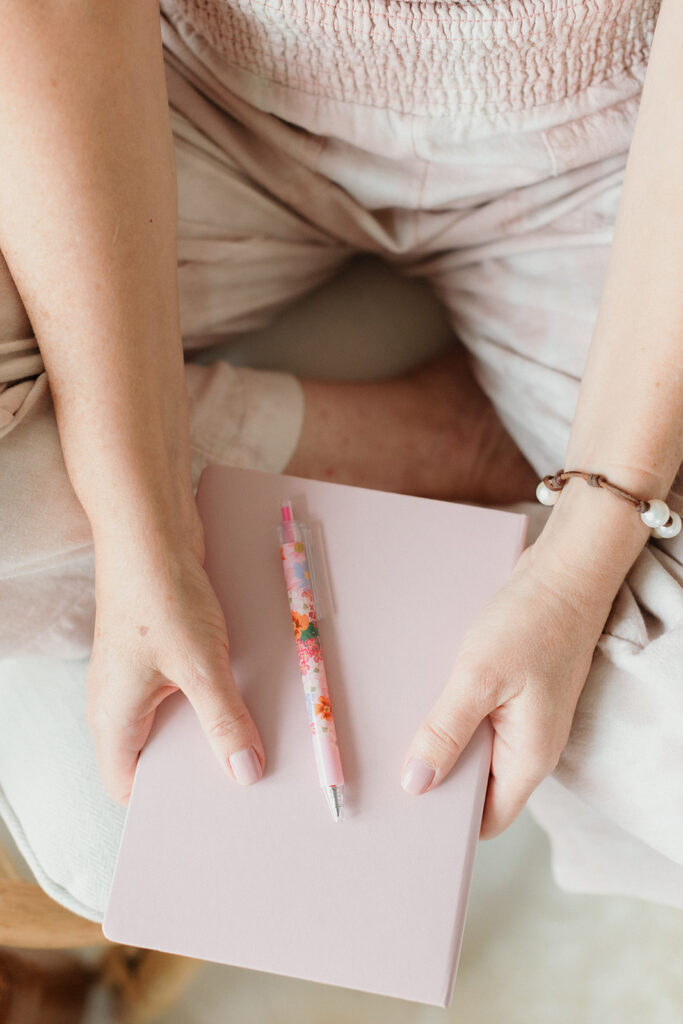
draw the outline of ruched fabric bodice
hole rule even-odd
[[[162,0],[161,9],[194,53],[215,67],[238,68],[274,85],[323,99],[377,107],[403,114],[432,117],[483,116],[519,111],[568,100],[590,86],[602,83],[646,61],[661,0],[473,0],[469,2],[442,2],[438,0],[183,0]]]

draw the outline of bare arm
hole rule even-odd
[[[203,571],[203,536],[191,487],[188,416],[177,296],[176,193],[175,164],[164,74],[158,0],[0,0],[0,152],[0,245],[31,320],[49,377],[66,465],[75,490],[92,524],[96,552],[97,630],[89,672],[89,714],[104,779],[112,796],[126,798],[138,752],[150,729],[157,704],[175,688],[187,691],[221,760],[254,743],[263,757],[259,737],[230,675],[224,619]]]
[[[621,195],[606,279],[564,465],[568,469],[579,468],[605,474],[611,481],[642,498],[666,497],[683,459],[683,6],[676,0],[662,0]],[[631,507],[605,492],[595,492],[577,479],[568,484],[543,533],[546,543],[561,555],[565,566],[575,565],[579,573],[599,558],[606,588],[614,592],[651,533]]]
[[[66,464],[75,489],[95,530],[148,528],[150,517],[168,526],[181,507],[191,525],[188,440],[176,278],[176,194],[174,161],[162,60],[158,5],[154,0],[6,0],[0,8],[4,36],[0,47],[0,245],[31,320],[50,381]]]
[[[511,576],[466,631],[449,682],[414,737],[406,756],[407,786],[412,793],[437,785],[447,776],[482,719],[488,716],[495,730],[491,770],[481,831],[483,839],[497,835],[513,821],[536,786],[555,768],[568,738],[577,702],[585,683],[595,649],[618,588],[651,533],[631,506],[602,489],[594,489],[574,477],[565,486],[537,542],[523,552]],[[643,498],[666,497],[683,458],[683,8],[676,0],[663,0],[624,180],[609,265],[564,467],[602,473],[613,482]],[[407,765],[412,756],[424,762],[426,767]]]

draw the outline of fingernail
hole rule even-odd
[[[405,791],[413,795],[419,795],[425,792],[433,779],[436,771],[419,758],[411,757],[407,763],[405,770],[402,777],[401,784]]]
[[[262,776],[262,770],[259,759],[253,746],[237,751],[230,756],[229,761],[237,782],[241,785],[250,785],[259,780]]]

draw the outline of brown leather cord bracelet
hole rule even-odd
[[[681,530],[682,522],[679,514],[670,510],[666,502],[660,499],[641,499],[612,483],[602,474],[578,470],[559,470],[553,474],[546,475],[537,486],[536,496],[543,505],[553,505],[557,502],[560,492],[568,480],[573,477],[581,477],[590,486],[604,488],[635,507],[645,525],[651,528],[654,536],[665,539],[674,538]]]

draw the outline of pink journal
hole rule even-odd
[[[445,1007],[451,1001],[490,760],[491,730],[484,721],[450,776],[435,790],[415,798],[401,789],[400,772],[409,742],[448,679],[463,632],[484,603],[506,579],[522,549],[528,520],[519,514],[229,467],[209,466],[201,477],[197,499],[206,534],[206,567],[226,615],[235,677],[263,739],[267,762],[263,780],[241,788],[217,762],[184,695],[175,693],[160,706],[149,741],[140,756],[103,927],[106,937],[118,942]],[[282,502],[291,500],[296,518],[311,523],[318,585],[324,613],[319,630],[345,778],[343,822],[335,823],[319,786],[276,531]]]

